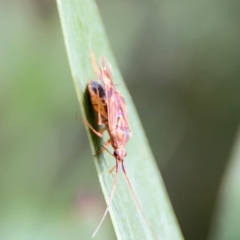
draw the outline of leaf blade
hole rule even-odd
[[[143,209],[159,239],[183,239],[166,193],[165,187],[150,149],[145,135],[131,98],[124,84],[122,78],[110,49],[104,29],[96,5],[94,1],[80,0],[57,0],[63,32],[72,74],[81,109],[84,116],[86,110],[90,107],[86,100],[85,92],[87,84],[94,77],[94,73],[90,58],[90,52],[94,51],[98,57],[103,54],[109,59],[113,67],[115,80],[122,85],[121,91],[126,101],[130,118],[130,125],[134,135],[127,147],[129,159],[126,160],[129,177],[136,192]],[[118,239],[155,239],[143,220],[137,208],[125,181],[122,176],[120,176],[110,213],[116,234]],[[113,179],[109,172],[114,164],[114,159],[107,153],[95,158],[95,162],[99,179],[106,201],[108,201],[110,192],[112,187]],[[99,144],[98,139],[88,132],[91,148],[94,154]],[[104,138],[105,142],[108,139]]]

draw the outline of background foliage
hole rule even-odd
[[[114,1],[102,0],[97,2],[114,52],[125,80],[139,113],[161,172],[185,238],[199,240],[217,235],[221,225],[230,226],[235,217],[215,213],[223,209],[216,204],[219,198],[229,199],[224,206],[228,213],[228,203],[235,204],[236,214],[240,206],[234,199],[237,195],[224,191],[218,194],[225,171],[231,166],[232,161],[228,162],[239,122],[240,75],[239,64],[240,60],[239,47],[239,4],[234,1],[188,1],[184,2],[168,1]],[[0,1],[1,52],[0,71],[0,129],[1,133],[0,156],[0,231],[1,239],[80,239],[88,239],[92,232],[105,206],[99,186],[85,132],[81,123],[75,120],[75,114],[79,109],[70,74],[57,12],[54,1],[12,1]],[[115,239],[109,219],[99,234],[99,239]],[[238,239],[240,235],[238,228],[225,227],[223,236],[234,236],[230,239]],[[231,182],[231,193],[237,188],[238,175]],[[210,235],[211,219],[217,217],[229,221],[214,220],[215,226]],[[236,155],[234,162],[239,161],[239,155]]]

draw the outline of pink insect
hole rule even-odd
[[[95,59],[95,55],[92,53],[92,60],[95,72],[100,82],[95,81],[91,81],[88,85],[88,91],[89,91],[92,104],[98,115],[98,126],[103,124],[106,126],[98,132],[84,119],[84,122],[94,133],[100,137],[101,137],[106,129],[110,137],[110,139],[106,142],[104,146],[97,154],[99,154],[106,150],[116,159],[116,165],[109,171],[111,172],[116,169],[115,177],[108,204],[106,209],[99,224],[93,234],[92,237],[96,235],[108,212],[112,202],[114,195],[118,179],[119,167],[121,165],[123,171],[136,203],[144,218],[147,224],[151,227],[148,221],[143,212],[127,173],[124,160],[127,154],[125,148],[127,143],[131,137],[132,133],[129,125],[127,109],[125,101],[122,95],[115,87],[113,81],[113,74],[111,65],[106,57],[101,56],[101,67],[100,69]],[[113,154],[110,153],[107,148],[111,144],[114,150]]]

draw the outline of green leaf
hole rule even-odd
[[[240,239],[240,230],[239,226],[240,218],[240,207],[239,203],[240,195],[240,180],[239,176],[240,168],[240,130],[239,128],[238,133],[231,156],[229,163],[228,168],[222,182],[220,191],[219,195],[218,204],[215,215],[213,221],[213,225],[211,231],[210,238],[208,239],[215,240],[225,240]]]
[[[87,118],[91,123],[95,120],[92,114],[92,107],[89,102],[86,92],[86,88],[89,81],[95,78],[94,72],[90,58],[90,51],[94,51],[98,59],[102,55],[107,56],[113,67],[115,83],[121,83],[121,91],[127,103],[131,127],[133,135],[127,146],[128,157],[125,160],[129,176],[142,208],[158,239],[162,240],[167,239],[172,240],[183,239],[170,203],[161,177],[157,166],[150,149],[143,129],[130,96],[125,86],[111,51],[97,7],[94,1],[90,0],[57,0],[63,32],[72,74],[78,98],[83,116]],[[155,239],[135,203],[132,195],[123,174],[120,174],[110,213],[116,234],[118,239],[142,239],[146,240]],[[115,164],[114,158],[106,152],[97,158],[94,158],[100,183],[106,201],[108,201],[113,183],[113,176],[108,172]],[[89,139],[93,154],[101,148],[100,143],[98,138],[88,131]],[[103,141],[105,142],[110,137],[104,136]]]

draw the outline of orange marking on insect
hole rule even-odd
[[[150,228],[154,235],[155,234],[143,212],[142,208],[139,202],[135,192],[128,176],[125,165],[124,158],[127,154],[125,148],[127,143],[131,137],[132,133],[129,125],[127,109],[125,101],[122,95],[115,87],[113,83],[113,76],[111,64],[109,62],[106,57],[101,57],[101,70],[96,61],[95,55],[92,52],[91,54],[94,70],[100,82],[92,81],[88,84],[88,88],[90,95],[91,101],[94,108],[98,113],[98,124],[103,123],[110,137],[110,138],[102,149],[98,154],[104,152],[102,151],[107,150],[108,145],[111,144],[114,150],[113,155],[116,161],[116,165],[109,171],[111,172],[116,168],[116,173],[108,204],[106,209],[100,222],[93,234],[92,237],[94,237],[98,231],[106,216],[111,205],[114,195],[117,183],[119,170],[119,164],[121,164],[126,179],[132,193],[135,201],[145,221]],[[86,124],[91,126],[90,129],[100,137],[100,133],[94,130],[90,124]]]

